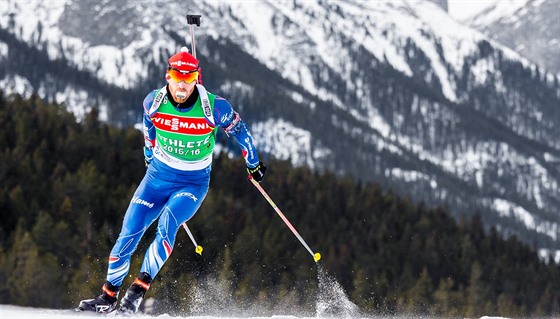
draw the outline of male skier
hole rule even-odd
[[[157,234],[145,254],[139,275],[128,289],[120,302],[118,313],[129,314],[137,312],[145,294],[153,280],[172,252],[177,232],[182,224],[192,218],[200,206],[208,191],[215,136],[218,127],[222,127],[229,136],[234,136],[241,148],[246,164],[248,173],[257,181],[261,183],[266,171],[266,166],[259,160],[252,136],[238,114],[224,98],[208,92],[199,83],[199,61],[184,47],[169,59],[166,75],[167,85],[151,92],[144,98],[144,116],[143,120],[145,141],[144,151],[147,168],[146,174],[136,191],[125,214],[120,234],[110,254],[106,281],[99,296],[81,301],[77,310],[108,313],[116,309],[119,291],[125,277],[129,272],[131,256],[144,233],[154,221],[158,220]]]

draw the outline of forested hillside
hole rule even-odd
[[[312,247],[324,255],[319,265],[339,281],[352,300],[367,314],[413,313],[449,316],[473,316],[498,314],[507,316],[560,315],[560,266],[539,259],[534,250],[512,237],[504,241],[494,228],[485,234],[479,215],[456,223],[446,208],[433,208],[396,196],[382,185],[357,182],[328,173],[313,173],[307,168],[292,168],[288,162],[269,161],[269,173],[262,185]],[[80,123],[61,105],[45,105],[37,96],[25,101],[17,96],[6,97],[0,93],[0,219],[0,303],[31,306],[71,308],[80,300],[97,295],[104,280],[108,254],[117,236],[126,207],[144,172],[141,133],[133,128],[119,129],[100,122],[94,110]],[[265,309],[279,304],[307,309],[313,307],[317,288],[317,267],[309,255],[247,179],[242,159],[220,154],[215,161],[210,191],[201,209],[188,225],[204,249],[203,256],[197,256],[186,234],[180,234],[173,254],[147,295],[188,314],[195,289],[213,279],[221,282],[220,288],[241,304],[261,303]],[[154,232],[151,228],[135,256],[131,274],[135,276],[145,248]]]

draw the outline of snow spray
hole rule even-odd
[[[326,271],[321,264],[318,264],[318,285],[316,309],[316,317],[351,318],[360,317],[361,312],[357,305],[350,301],[343,289],[333,276],[330,276]]]

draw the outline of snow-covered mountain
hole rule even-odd
[[[396,192],[433,205],[448,205],[457,217],[480,212],[485,223],[495,225],[505,234],[516,234],[527,242],[548,248],[560,249],[560,108],[559,76],[545,72],[512,50],[455,21],[437,4],[427,1],[207,1],[40,1],[4,0],[0,10],[0,83],[3,91],[24,93],[35,92],[81,111],[93,107],[101,108],[106,119],[115,123],[127,124],[139,119],[141,100],[148,91],[162,85],[166,59],[190,38],[185,14],[202,14],[202,26],[196,29],[197,47],[207,88],[228,98],[251,126],[259,147],[269,155],[320,170],[326,169],[384,185]],[[30,72],[39,67],[47,67],[43,72]],[[36,57],[41,63],[30,63],[31,57]]]
[[[556,0],[499,0],[482,12],[467,20],[465,22],[495,40],[513,49],[545,69],[556,74],[560,74],[560,1]]]

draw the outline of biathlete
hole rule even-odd
[[[201,205],[208,191],[216,132],[219,126],[230,136],[235,137],[242,151],[249,176],[261,183],[266,172],[266,166],[259,160],[253,139],[246,125],[227,100],[209,92],[200,83],[199,61],[184,48],[169,58],[166,76],[167,84],[160,89],[150,92],[144,100],[143,130],[145,138],[144,152],[147,170],[126,211],[119,236],[110,253],[106,280],[98,297],[80,301],[77,310],[109,313],[116,309],[119,292],[124,279],[129,271],[131,257],[144,233],[153,222],[158,221],[156,237],[147,250],[138,276],[127,290],[118,307],[118,313],[127,314],[136,312],[152,282],[172,252],[177,232],[183,223],[191,219]]]

